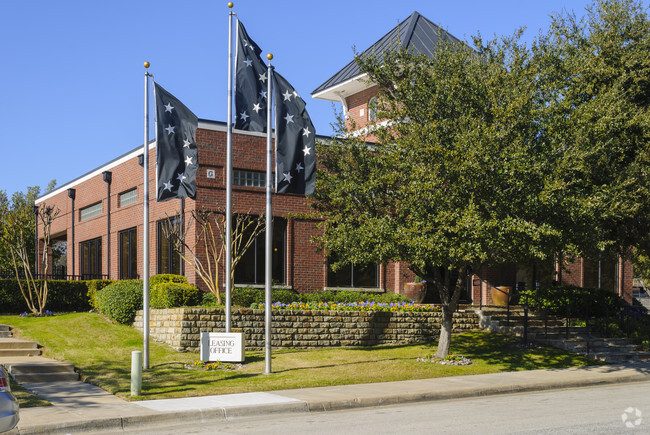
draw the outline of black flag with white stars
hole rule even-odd
[[[276,131],[276,162],[277,180],[276,193],[313,194],[315,181],[315,129],[305,108],[305,103],[286,79],[277,73],[273,73],[273,93],[275,103]],[[260,57],[261,49],[248,35],[242,23],[238,20],[238,40],[236,62],[236,87],[235,98],[236,112],[235,128],[244,130],[262,132],[266,131],[268,76],[268,69]]]
[[[164,201],[174,198],[196,198],[196,186],[195,179],[198,166],[198,152],[195,142],[195,135],[198,125],[198,118],[183,104],[159,85],[154,83],[156,107],[157,176],[157,201]]]
[[[284,193],[313,194],[315,185],[315,169],[316,165],[315,152],[315,129],[305,108],[306,104],[287,80],[278,73],[274,73],[273,77],[276,124],[277,128],[276,137],[277,192]]]
[[[266,131],[267,103],[266,93],[268,88],[267,69],[260,57],[261,50],[254,41],[250,39],[242,23],[238,19],[238,26],[236,62],[235,109],[235,128],[245,130],[262,132]]]

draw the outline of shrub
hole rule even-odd
[[[90,306],[94,309],[98,311],[96,300],[96,296],[97,292],[115,281],[111,280],[101,280],[93,280],[87,281],[87,285],[88,289],[87,294]]]
[[[88,297],[88,281],[83,281],[48,280],[48,294],[45,308],[51,311],[61,311],[65,312],[80,311],[86,311],[90,309],[90,303]],[[0,311],[8,313],[21,313],[27,311],[28,308],[20,290],[17,279],[2,279],[0,282]],[[41,281],[37,279],[36,284],[40,285]]]
[[[137,310],[142,309],[143,289],[143,285],[141,280],[123,280],[114,282],[97,292],[96,297],[97,307],[100,312],[116,322],[124,324],[128,324],[132,323]]]
[[[317,302],[349,303],[358,302],[394,303],[405,302],[412,302],[408,299],[398,294],[386,293],[369,293],[346,290],[338,291],[330,290],[314,292],[315,293],[300,294],[292,290],[276,288],[272,290],[272,303],[290,304],[296,302],[302,302],[306,303]],[[250,307],[265,302],[265,290],[262,288],[241,288],[239,287],[234,290],[232,297],[232,305],[237,306]],[[210,297],[206,295],[204,298],[204,305],[208,304],[213,306],[217,305],[214,296]],[[222,293],[222,300],[225,301],[225,294]]]
[[[181,283],[185,284],[189,283],[186,277],[181,275],[169,274],[159,274],[149,277],[149,285],[151,289],[158,284],[165,282]]]
[[[219,304],[216,297],[213,293],[209,292],[205,292],[207,293],[203,293],[201,305],[207,307],[211,307],[220,306],[223,304]]]
[[[389,303],[412,302],[407,298],[399,294],[387,293],[370,293],[347,290],[338,291],[330,290],[320,292],[316,292],[302,295],[304,302],[331,302],[340,303],[363,302]]]
[[[253,303],[260,303],[265,301],[265,288],[240,287],[236,287],[232,294],[232,306],[250,307]],[[276,288],[272,290],[272,298],[274,302],[281,302],[285,303],[298,302],[302,300],[302,295],[292,290]],[[203,298],[205,304],[213,306],[217,304],[215,295],[209,296],[206,294]],[[225,304],[225,293],[221,293],[222,300]]]
[[[416,304],[409,302],[388,303],[366,302],[295,302],[287,304],[276,302],[272,304],[272,309],[279,310],[315,310],[338,311],[372,311],[395,312],[437,312],[441,311],[440,305],[432,305]],[[265,309],[265,304],[253,304],[250,308],[259,309]]]
[[[201,297],[201,291],[193,285],[175,282],[161,282],[152,287],[150,294],[150,304],[151,308],[171,308],[183,306],[191,306],[199,304]]]
[[[264,300],[264,289],[256,288],[238,288],[240,287],[234,289],[231,296],[231,305],[236,306],[249,307],[253,303],[259,300]],[[225,293],[222,293],[221,295],[223,303],[225,303]]]
[[[62,312],[69,311],[87,311],[91,308],[88,296],[88,281],[48,280],[48,294],[46,304],[46,308],[52,311]]]
[[[529,305],[534,309],[543,310],[546,306],[549,314],[555,314],[563,316],[568,314],[573,317],[584,317],[588,314],[591,317],[601,317],[617,313],[621,308],[628,305],[615,293],[604,289],[584,288],[572,286],[558,286],[554,287],[532,290],[521,291],[520,302],[523,303],[528,295]]]
[[[18,286],[17,280],[13,279],[2,279],[0,282],[0,312],[7,313],[21,313],[27,310],[27,306]]]

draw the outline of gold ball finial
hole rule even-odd
[[[228,5],[229,8],[232,9],[234,5],[233,2],[229,2]]]
[[[267,59],[270,60],[274,59],[273,58],[273,54],[272,53],[268,53],[267,55]]]
[[[150,63],[147,61],[144,62],[144,67],[147,68],[151,67],[150,66]]]

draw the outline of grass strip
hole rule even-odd
[[[594,360],[552,348],[521,348],[518,339],[488,332],[476,332],[454,335],[452,341],[452,353],[470,358],[473,363],[468,366],[443,365],[420,362],[416,359],[434,351],[437,343],[349,348],[289,349],[273,349],[272,375],[264,375],[264,351],[247,351],[245,364],[240,369],[207,371],[185,368],[200,359],[198,353],[181,353],[162,343],[150,341],[150,369],[143,373],[142,396],[130,398],[131,351],[142,350],[142,333],[129,326],[114,324],[96,313],[70,313],[41,318],[12,316],[0,316],[0,323],[12,325],[16,334],[44,345],[44,356],[73,364],[80,372],[83,379],[121,397],[132,400],[171,398],[338,385],[406,380],[536,369],[550,369],[599,364]]]
[[[18,401],[20,409],[27,408],[47,406],[53,405],[48,401],[44,399],[27,389],[21,386],[10,378],[10,383],[11,391],[14,396]]]

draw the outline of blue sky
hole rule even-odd
[[[10,194],[37,185],[43,188],[54,178],[61,185],[143,144],[143,61],[149,61],[156,80],[182,101],[200,118],[226,121],[228,12],[227,1],[201,0],[169,1],[114,0],[110,1],[66,0],[0,0],[0,39],[3,43],[0,65],[1,104],[0,109],[3,131],[0,137],[3,167],[0,173],[0,189]],[[588,0],[505,0],[481,1],[401,0],[355,0],[348,2],[287,1],[283,2],[236,0],[234,10],[264,53],[273,52],[275,69],[288,79],[305,100],[318,134],[330,135],[334,112],[330,102],[311,99],[310,93],[353,58],[354,47],[361,52],[416,10],[462,40],[479,33],[484,37],[509,35],[522,25],[527,28],[524,39],[530,41],[549,24],[549,14],[566,9],[582,16]]]

